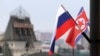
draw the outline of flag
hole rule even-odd
[[[57,40],[67,31],[72,27],[75,26],[75,22],[74,22],[72,17],[69,13],[69,12],[64,10],[63,7],[60,7],[58,10],[57,18],[58,18],[57,26],[56,31],[55,37],[57,37],[55,39]]]
[[[58,10],[56,20],[57,18],[57,22],[56,26],[57,24],[56,29],[54,35],[54,39],[53,39],[49,53],[49,56],[53,54],[54,53],[55,45],[55,41],[57,40],[66,32],[71,28],[74,26],[75,26],[75,22],[74,22],[72,17],[71,16],[68,11],[65,11],[63,6],[61,5]]]
[[[48,56],[52,56],[53,52],[54,54],[55,45],[55,41],[56,41],[54,37],[52,44],[51,45],[50,51],[48,52]]]
[[[73,29],[70,31],[70,33],[67,38],[66,41],[71,46],[74,48],[75,44],[80,40],[80,38],[82,38],[81,33],[84,32],[87,29],[88,18],[87,18],[85,11],[83,7],[81,9],[80,12],[78,14],[76,19],[76,22],[78,24],[78,26],[74,26]],[[70,35],[72,35],[71,37]],[[79,26],[79,28],[78,27]],[[79,28],[81,28],[79,29]],[[80,30],[81,29],[81,31]],[[81,31],[83,31],[81,32]]]
[[[77,24],[79,25],[81,30],[83,31],[81,32],[86,32],[88,28],[89,21],[85,12],[84,8],[82,7],[79,13],[78,14],[77,18],[76,19]],[[78,41],[78,39],[79,41],[82,36],[82,34],[80,33],[76,40],[76,44]],[[80,23],[82,20],[82,24]],[[77,27],[76,26],[76,28],[77,28]]]

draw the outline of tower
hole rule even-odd
[[[8,24],[5,34],[5,40],[8,41],[22,41],[29,42],[30,45],[33,45],[33,42],[36,41],[37,41],[35,36],[33,24],[32,26],[29,15],[22,7],[19,7],[17,8],[13,11],[11,12],[10,19],[8,23]]]

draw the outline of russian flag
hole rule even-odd
[[[88,19],[85,12],[84,8],[82,7],[79,13],[78,14],[77,19],[76,17],[76,22],[80,28],[80,29],[76,26],[74,27],[73,28],[70,32],[70,33],[67,38],[66,41],[70,46],[74,48],[74,47],[79,40],[83,37],[81,34],[81,33],[86,31],[87,27]],[[80,31],[81,28],[82,32]]]
[[[64,10],[64,7],[61,5],[58,10],[56,19],[57,19],[56,29],[53,37],[54,38],[52,42],[51,47],[49,52],[49,56],[51,56],[54,52],[55,47],[54,49],[55,46],[55,41],[57,40],[66,32],[71,28],[74,26],[75,26],[75,22],[74,22],[72,17],[71,16],[68,11]]]
[[[72,17],[69,13],[69,12],[64,10],[63,6],[59,6],[61,7],[58,9],[57,17],[55,18],[59,19],[57,21],[56,33],[55,31],[56,34],[55,35],[56,38],[55,39],[57,40],[67,31],[72,27],[75,26],[75,23]]]

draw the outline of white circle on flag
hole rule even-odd
[[[85,27],[85,22],[84,18],[80,18],[76,20],[76,22],[82,31]],[[80,29],[76,26],[74,27],[78,30]]]

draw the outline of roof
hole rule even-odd
[[[23,19],[23,17],[30,17],[28,13],[23,7],[19,6],[19,7],[12,11],[10,15],[12,16],[16,16],[21,19]]]

